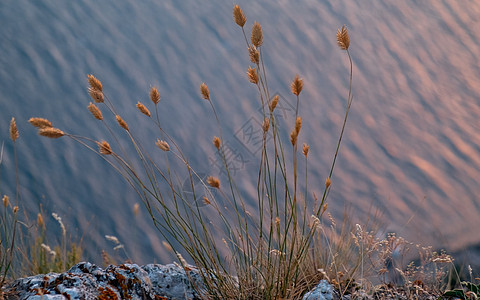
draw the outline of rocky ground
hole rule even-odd
[[[100,268],[93,264],[86,262],[75,265],[65,273],[52,273],[19,279],[7,285],[3,290],[3,298],[0,294],[0,299],[56,300],[71,299],[151,299],[155,300],[168,299],[200,299],[191,283],[192,282],[201,286],[201,276],[193,270],[187,272],[178,265],[164,265],[152,264],[141,266],[134,264],[124,264],[117,266],[110,266],[105,269]],[[322,280],[314,289],[304,295],[303,300],[345,300],[360,299],[364,300],[389,299],[407,300],[407,299],[430,300],[439,299],[439,294],[429,292],[419,286],[414,286],[410,288],[387,286],[380,286],[368,293],[358,290],[346,295],[342,295],[330,284],[326,280]]]

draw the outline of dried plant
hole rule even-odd
[[[19,134],[16,123],[14,118],[12,118],[10,124],[10,137],[13,142],[16,142],[19,136]]]
[[[113,152],[108,142],[104,141],[101,141],[103,142],[98,143],[99,151],[101,154],[106,155],[111,155]]]
[[[103,120],[103,116],[99,108],[94,104],[90,102],[87,108],[95,118],[99,120]]]
[[[156,88],[155,86],[150,89],[150,98],[152,102],[156,105],[160,102],[160,95],[158,91],[157,86]]]
[[[287,124],[291,128],[290,141],[292,147],[288,146],[287,131],[274,113],[280,99],[278,95],[271,97],[261,47],[263,43],[262,28],[258,22],[253,23],[250,40],[246,37],[244,29],[247,19],[239,6],[235,5],[233,11],[234,22],[240,27],[245,39],[246,50],[253,67],[248,67],[247,75],[250,82],[254,83],[263,110],[262,123],[263,137],[259,154],[258,176],[254,178],[257,191],[254,210],[245,202],[245,196],[239,190],[230,166],[223,142],[221,121],[215,109],[215,99],[204,82],[200,86],[200,97],[208,101],[218,126],[218,133],[212,141],[224,170],[225,177],[206,176],[194,169],[174,138],[161,127],[158,112],[151,120],[162,139],[156,138],[155,145],[164,152],[165,164],[160,163],[156,156],[147,153],[140,139],[131,132],[126,122],[118,115],[112,102],[104,95],[103,86],[92,74],[88,76],[90,96],[98,103],[106,106],[105,112],[111,112],[120,126],[128,132],[128,142],[132,144],[138,157],[138,165],[126,154],[114,153],[106,141],[96,142],[92,139],[66,134],[58,129],[46,126],[40,127],[40,134],[51,137],[58,137],[66,135],[99,154],[113,166],[136,191],[152,219],[155,226],[166,240],[163,246],[176,256],[185,270],[197,269],[204,282],[204,288],[199,288],[199,295],[205,299],[297,299],[321,278],[329,277],[343,292],[354,286],[353,277],[359,274],[361,278],[375,267],[367,267],[370,258],[383,259],[392,253],[387,243],[376,240],[373,231],[363,224],[352,228],[346,225],[339,229],[328,211],[328,197],[334,170],[352,101],[352,62],[349,51],[349,38],[345,25],[337,33],[337,42],[341,49],[346,50],[350,65],[350,78],[345,116],[334,157],[323,187],[323,196],[317,200],[317,195],[310,196],[308,182],[308,162],[309,146],[304,142],[301,151],[305,157],[305,161],[297,162],[299,136],[303,121],[298,112],[300,95],[304,86],[303,79],[297,74],[289,86],[297,101],[294,124]],[[182,172],[187,174],[189,190],[178,189],[177,174]],[[149,94],[157,112],[160,96],[156,87],[152,87]],[[151,118],[151,112],[139,101],[136,106],[139,111]],[[95,104],[90,103],[89,110],[98,119],[101,114]],[[170,170],[172,160],[180,163],[182,170]],[[121,147],[122,141],[114,132],[110,132]],[[195,266],[188,264],[186,260],[193,260]],[[304,181],[300,170],[304,167]],[[443,258],[436,256],[436,263]],[[123,245],[115,242],[116,247]],[[212,214],[218,219],[212,220]],[[330,226],[324,226],[330,220]]]
[[[52,127],[52,123],[48,120],[43,118],[30,118],[29,121],[29,123],[38,128],[41,128]]]
[[[258,22],[254,22],[252,29],[251,36],[251,42],[254,46],[258,48],[259,47],[263,44],[263,34],[261,26]]]
[[[127,124],[123,119],[121,116],[117,115],[115,117],[117,121],[117,122],[121,127],[127,131],[129,131],[129,128]]]
[[[140,112],[149,117],[151,117],[151,113],[150,112],[141,102],[137,102],[136,106]]]
[[[235,5],[233,9],[233,14],[235,22],[238,26],[242,27],[245,25],[246,21],[246,17],[239,5]]]
[[[50,138],[59,138],[65,135],[65,133],[61,130],[57,128],[49,127],[45,127],[47,128],[40,128],[38,132],[40,134],[38,135],[44,136]]]
[[[200,89],[203,99],[208,100],[210,100],[210,93],[208,87],[205,83],[202,83],[200,87]]]
[[[345,25],[343,25],[342,28],[337,30],[337,43],[339,47],[343,50],[348,50],[350,43],[350,41],[347,29]]]

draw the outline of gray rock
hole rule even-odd
[[[333,287],[325,280],[321,280],[317,286],[315,288],[304,295],[303,300],[332,300],[333,298]]]
[[[193,268],[187,272],[181,267],[173,264],[165,265],[152,264],[141,266],[134,264],[125,264],[117,266],[109,266],[105,269],[100,268],[93,264],[85,262],[76,265],[66,272],[44,274],[16,280],[4,288],[6,299],[50,300],[77,299],[199,299],[198,295],[194,289],[189,278],[199,287],[203,287],[201,277],[197,271]]]

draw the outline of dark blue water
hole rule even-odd
[[[175,138],[197,171],[206,174],[221,174],[211,141],[218,129],[207,103],[200,98],[199,87],[203,81],[208,84],[222,123],[224,137],[229,146],[236,179],[246,198],[255,196],[256,147],[246,132],[261,123],[260,104],[256,91],[245,75],[249,62],[241,30],[232,20],[233,2],[227,1],[63,1],[0,1],[0,142],[4,141],[4,157],[1,167],[0,192],[15,197],[15,171],[12,145],[8,133],[10,118],[15,116],[20,132],[17,148],[19,160],[20,204],[32,217],[42,208],[47,217],[52,211],[62,216],[70,233],[83,239],[87,258],[99,260],[101,249],[112,250],[104,235],[116,235],[124,243],[130,258],[138,262],[171,261],[161,243],[162,239],[143,210],[135,218],[132,208],[139,200],[134,191],[100,158],[70,139],[49,140],[38,136],[27,120],[32,116],[46,117],[65,132],[106,140],[110,135],[88,112],[87,74],[93,74],[102,81],[105,93],[138,137],[152,145],[160,135],[148,120],[134,108],[138,100],[149,105],[148,93],[150,86],[157,85],[162,97],[159,112],[163,127]],[[311,191],[320,194],[335,148],[343,117],[348,83],[348,62],[345,53],[338,49],[335,38],[336,29],[347,24],[351,38],[351,52],[354,63],[354,100],[329,199],[329,209],[334,216],[341,217],[345,205],[352,205],[354,220],[364,221],[376,207],[383,213],[384,227],[414,241],[455,250],[480,242],[480,200],[479,77],[480,4],[476,2],[436,1],[383,2],[323,1],[241,1],[241,5],[247,16],[247,29],[256,20],[261,23],[264,33],[264,54],[271,93],[281,94],[281,118],[288,124],[293,124],[292,106],[295,101],[288,88],[296,72],[306,81],[300,100],[300,113],[305,121],[299,141],[310,143],[309,180]],[[59,226],[49,216],[47,227],[54,229]],[[179,184],[185,179],[179,170]]]

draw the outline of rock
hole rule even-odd
[[[125,264],[117,266],[109,266],[105,269],[100,268],[93,264],[87,262],[83,262],[74,266],[65,273],[51,273],[44,275],[38,275],[17,280],[8,285],[3,289],[6,299],[50,300],[77,299],[182,299],[200,299],[189,280],[189,276],[196,285],[202,286],[202,280],[198,272],[193,268],[187,272],[181,267],[173,264],[166,265],[150,264],[143,266],[139,266],[135,264]]]
[[[317,286],[315,288],[304,295],[303,300],[332,300],[333,298],[333,287],[325,280],[321,280]]]

